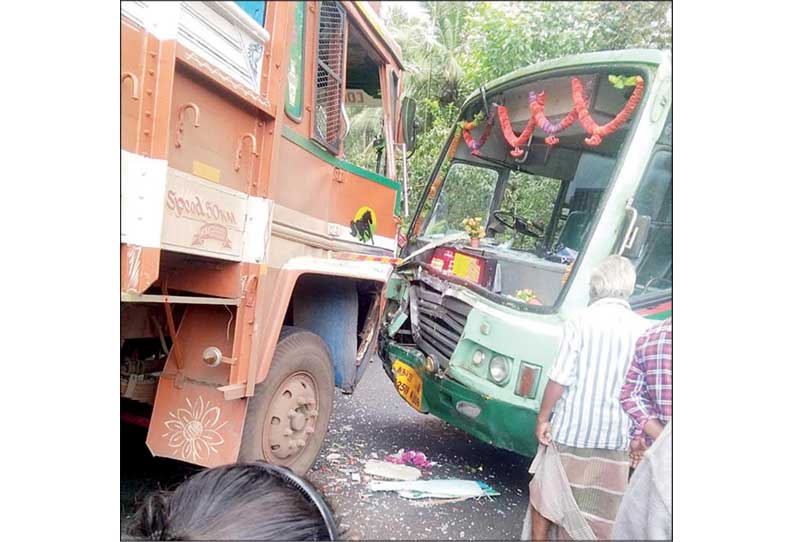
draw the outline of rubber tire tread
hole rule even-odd
[[[262,437],[265,424],[265,413],[277,390],[284,380],[296,371],[305,371],[312,375],[317,386],[318,398],[318,415],[315,429],[302,452],[293,463],[286,465],[297,474],[304,475],[312,466],[322,447],[332,412],[334,392],[334,375],[330,353],[323,339],[313,333],[298,327],[284,326],[281,331],[270,369],[264,381],[257,385],[253,396],[249,398],[238,461],[245,462],[265,460],[262,444]]]

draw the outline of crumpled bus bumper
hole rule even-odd
[[[427,372],[424,367],[424,357],[418,350],[398,344],[381,335],[379,350],[384,369],[391,380],[396,381],[391,365],[398,360],[410,366],[421,376],[422,384],[421,411],[435,416],[487,443],[530,457],[535,455],[538,445],[535,435],[537,411],[529,408],[523,408],[489,397],[467,387],[449,377]]]

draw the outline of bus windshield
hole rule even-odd
[[[464,110],[458,133],[451,141],[447,160],[432,183],[413,229],[420,245],[457,233],[472,236],[473,242],[461,250],[482,261],[482,273],[477,273],[477,284],[496,294],[520,299],[534,299],[534,304],[553,305],[562,289],[567,268],[585,248],[600,205],[610,185],[620,156],[643,96],[644,82],[641,69],[615,68],[604,71],[569,73],[495,89],[483,101],[477,100]],[[670,208],[666,199],[672,178],[664,155],[659,154],[637,194],[643,207],[637,211],[647,218],[652,233],[642,241],[654,243],[651,249],[635,250],[635,265],[639,265],[638,294],[669,287],[671,254],[667,239],[671,218],[663,214]],[[429,263],[436,268],[444,267],[431,254]]]

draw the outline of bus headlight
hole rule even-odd
[[[485,354],[484,352],[480,350],[476,350],[473,355],[472,359],[472,363],[476,366],[480,366],[484,360],[485,358]]]
[[[436,367],[434,359],[431,355],[427,355],[425,358],[424,369],[429,373],[434,373]]]
[[[492,358],[489,365],[489,373],[492,380],[498,384],[503,384],[509,375],[510,364],[508,359],[502,356],[497,355]]]

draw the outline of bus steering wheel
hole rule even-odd
[[[505,210],[498,210],[493,213],[493,216],[499,223],[520,233],[537,238],[541,238],[544,234],[546,226],[541,223],[525,219]]]

